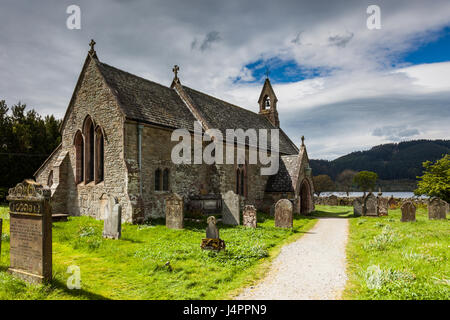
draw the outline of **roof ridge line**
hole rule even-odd
[[[211,95],[200,91],[189,87],[187,86],[183,86],[182,84],[182,86],[194,91],[199,92],[197,93],[203,94],[207,96],[225,103],[231,106],[242,109],[243,110],[254,114],[255,115],[259,115],[261,114],[252,111],[243,107],[236,105],[224,100]]]

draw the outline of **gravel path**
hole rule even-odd
[[[343,218],[320,218],[314,227],[297,241],[283,247],[280,253],[274,260],[270,270],[265,279],[253,287],[247,288],[235,299],[251,300],[255,299],[270,300],[284,299],[289,300],[318,299],[340,299],[343,290],[347,279],[346,272],[346,258],[345,251],[348,234],[348,220]]]

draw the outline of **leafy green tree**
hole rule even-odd
[[[27,111],[25,104],[19,103],[9,108],[4,100],[0,100],[0,189],[5,190],[26,178],[32,178],[34,173],[53,150],[57,147],[61,140],[59,130],[60,120],[56,120],[53,116],[47,116],[43,118],[33,109]],[[0,191],[0,202],[4,201],[4,197],[2,197]]]
[[[329,191],[333,191],[335,187],[335,185],[330,176],[326,175],[319,175],[313,177],[314,190],[318,197],[321,194],[319,193]]]
[[[423,163],[424,173],[421,177],[416,177],[421,180],[418,182],[418,188],[413,192],[417,195],[425,195],[438,197],[447,202],[450,202],[450,155],[446,154],[444,157],[438,160],[434,163],[427,161]]]
[[[348,169],[346,169],[339,174],[336,179],[338,183],[345,191],[348,197],[353,184],[353,181],[354,177],[357,173],[358,172]]]
[[[367,171],[362,171],[357,173],[354,177],[353,181],[359,188],[359,189],[363,191],[365,196],[366,191],[373,191],[375,187],[378,176],[375,172]]]

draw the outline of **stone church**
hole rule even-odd
[[[203,130],[214,128],[223,132],[227,129],[279,129],[280,125],[277,109],[277,98],[269,80],[266,79],[258,100],[259,113],[253,112],[182,85],[177,73],[178,67],[174,67],[175,76],[170,88],[118,69],[100,61],[94,49],[95,42],[91,41],[91,47],[86,58],[61,125],[62,142],[35,173],[36,181],[50,187],[53,214],[86,215],[99,219],[103,218],[104,208],[110,200],[121,205],[123,222],[142,223],[147,218],[164,217],[164,200],[170,193],[176,193],[183,197],[186,210],[196,210],[202,213],[219,213],[222,209],[222,196],[231,190],[240,196],[241,205],[252,204],[261,211],[269,212],[276,201],[284,197],[293,201],[295,213],[307,214],[314,209],[312,176],[304,140],[298,148],[280,128],[279,134],[279,169],[277,174],[269,176],[260,174],[260,164],[248,164],[248,151],[255,146],[246,143],[244,147],[236,143],[231,148],[245,148],[245,164],[174,164],[171,160],[171,150],[178,142],[170,141],[173,130],[183,127],[193,133],[195,121],[200,121]]]

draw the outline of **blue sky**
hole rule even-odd
[[[248,69],[251,73],[253,79],[244,79],[237,77],[233,79],[233,83],[259,83],[266,78],[267,72],[272,83],[287,83],[300,81],[313,78],[326,76],[334,70],[326,67],[328,66],[321,66],[314,68],[307,68],[298,63],[294,59],[284,60],[276,56],[268,59],[261,58],[244,66],[244,69]],[[411,43],[411,49],[399,55],[397,59],[392,64],[393,66],[400,65],[416,65],[443,62],[450,61],[450,26],[446,26],[437,31],[431,33],[428,38],[429,40],[425,42],[421,39]]]
[[[416,50],[412,50],[406,53],[402,58],[402,62],[411,63],[412,65],[428,63],[435,63],[439,62],[450,61],[450,26],[447,26],[436,32],[430,37],[431,39],[430,41],[424,44],[418,42]]]

